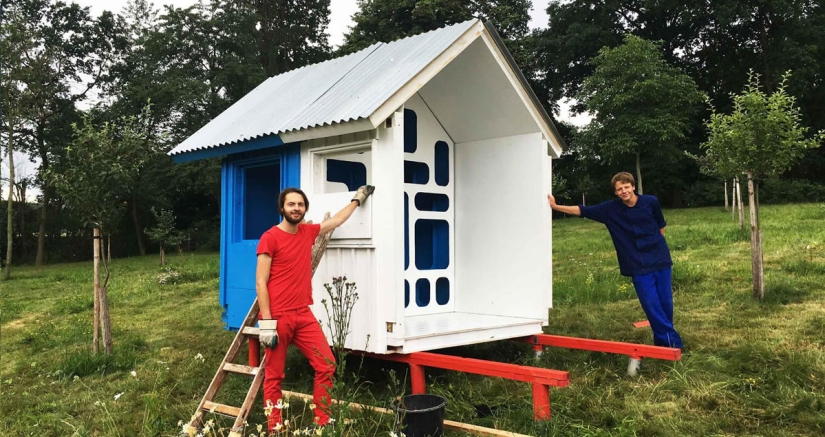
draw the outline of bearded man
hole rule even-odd
[[[270,432],[278,431],[283,427],[281,414],[282,396],[281,385],[284,375],[288,344],[294,344],[309,361],[315,372],[313,396],[315,423],[322,427],[329,423],[330,390],[335,369],[335,360],[319,323],[309,308],[313,303],[311,280],[311,259],[312,247],[317,236],[335,229],[346,221],[352,214],[374,191],[374,187],[366,185],[360,187],[350,203],[331,218],[319,224],[304,224],[304,217],[309,207],[309,201],[305,193],[297,188],[285,188],[279,195],[279,210],[284,220],[263,234],[257,248],[256,291],[260,310],[259,319],[260,341],[265,351],[265,373],[263,385],[265,410],[268,414],[268,427]]]

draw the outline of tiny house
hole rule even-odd
[[[324,284],[341,275],[356,283],[359,299],[354,309],[347,348],[381,354],[414,352],[537,334],[547,322],[552,300],[551,211],[545,197],[551,190],[551,159],[559,156],[565,144],[490,23],[473,20],[393,42],[376,44],[356,53],[271,77],[170,152],[176,162],[223,156],[220,274],[220,299],[228,329],[238,329],[255,298],[256,245],[263,232],[280,221],[277,202],[279,190],[293,185],[302,188],[311,200],[307,218],[319,222],[325,212],[335,213],[348,203],[357,187],[368,183],[377,187],[373,196],[336,230],[313,279],[314,313],[326,325]]]

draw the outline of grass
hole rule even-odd
[[[550,348],[536,361],[528,344],[502,342],[451,349],[444,353],[570,370],[571,386],[551,391],[553,420],[534,423],[529,384],[428,369],[428,390],[448,398],[447,418],[537,436],[693,436],[716,435],[813,436],[825,434],[825,230],[823,205],[763,206],[763,237],[765,246],[766,298],[761,302],[752,301],[748,231],[739,230],[728,213],[716,208],[666,211],[667,236],[674,260],[676,324],[686,343],[686,354],[679,363],[645,360],[638,378],[626,376],[626,357],[590,352]],[[158,268],[156,256],[115,260],[109,289],[115,345],[113,356],[90,356],[92,296],[90,263],[15,268],[12,280],[0,285],[0,436],[172,436],[178,434],[180,420],[188,421],[234,334],[223,330],[217,298],[218,254],[189,254],[171,257],[171,270]],[[585,220],[569,219],[554,221],[554,307],[550,312],[547,333],[652,344],[650,329],[635,329],[631,324],[644,318],[629,279],[620,276],[609,236],[601,225]],[[406,366],[366,359],[359,374],[343,382],[360,384],[355,401],[386,407],[405,385]],[[291,350],[284,389],[310,393],[313,372],[301,355]],[[393,417],[357,413],[349,435],[390,435]],[[258,407],[250,418],[249,433],[257,433],[254,424],[265,422]],[[232,380],[225,396],[238,396],[244,384]],[[307,416],[303,402],[291,402],[299,421]],[[354,372],[362,363],[348,358],[348,372]]]

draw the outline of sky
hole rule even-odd
[[[330,44],[334,47],[340,46],[344,40],[344,35],[353,23],[351,16],[358,10],[356,0],[331,0],[330,7],[330,25],[328,30]],[[72,1],[84,7],[88,6],[93,16],[97,16],[105,10],[119,13],[126,4],[128,0],[74,0]],[[530,13],[531,17],[529,24],[531,29],[546,27],[547,23],[546,7],[551,0],[532,0],[533,8]],[[21,176],[34,176],[36,172],[36,164],[31,163],[25,154],[15,153],[17,180]],[[569,106],[564,102],[560,102],[561,112],[558,118],[580,126],[588,123],[589,119],[586,115],[571,116],[568,111]],[[171,5],[177,7],[185,7],[195,4],[198,0],[158,0],[154,2],[155,8],[160,9],[162,5]],[[7,177],[6,165],[2,165],[2,177]],[[7,188],[3,187],[1,195],[5,199],[7,195]],[[39,194],[31,190],[31,195]],[[66,0],[68,4],[71,0]]]

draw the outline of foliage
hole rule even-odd
[[[355,24],[345,36],[345,43],[341,49],[345,54],[355,52],[377,42],[387,42],[437,29],[449,25],[469,20],[475,17],[485,20],[492,20],[504,39],[517,39],[525,37],[528,32],[530,2],[526,0],[511,0],[501,1],[479,0],[466,1],[450,0],[359,0],[359,10],[352,17]]]
[[[691,78],[666,62],[661,55],[661,43],[650,42],[629,34],[620,47],[602,49],[591,62],[595,69],[592,75],[586,78],[576,98],[594,117],[590,124],[582,131],[579,141],[602,156],[615,161],[622,156],[637,155],[677,156],[676,142],[684,139],[690,128],[690,117],[697,112],[702,96]],[[637,179],[637,187],[641,187],[641,181]]]
[[[147,106],[142,117],[124,117],[116,124],[109,121],[97,127],[87,114],[81,126],[75,126],[75,139],[66,150],[66,169],[61,173],[48,172],[50,180],[72,208],[80,213],[89,226],[107,228],[123,213],[124,198],[134,183],[141,168],[157,150],[157,145],[149,139],[146,123],[149,110]]]
[[[708,141],[701,145],[707,151],[706,158],[711,171],[724,177],[730,177],[751,171],[753,177],[759,180],[777,175],[787,170],[804,155],[804,150],[818,147],[825,138],[825,131],[817,133],[810,138],[806,138],[808,128],[801,125],[799,110],[795,102],[795,98],[787,93],[786,86],[790,73],[786,73],[777,90],[768,96],[760,87],[759,76],[752,72],[750,76],[749,84],[741,94],[731,96],[733,101],[733,111],[730,115],[714,111],[707,123],[710,134]]]
[[[164,251],[164,245],[179,246],[185,239],[183,233],[176,229],[175,223],[176,219],[172,211],[164,209],[158,212],[153,206],[151,211],[155,218],[157,223],[155,227],[144,230],[150,239],[158,243],[160,247],[161,259],[161,265],[165,264]]]

